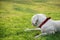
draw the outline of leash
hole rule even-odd
[[[52,18],[50,17],[46,18],[39,26],[40,29],[49,19],[50,19]]]

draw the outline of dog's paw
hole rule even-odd
[[[38,38],[40,36],[36,36],[33,38]]]
[[[28,28],[23,31],[29,31],[29,28]]]
[[[54,30],[52,33],[55,34]]]

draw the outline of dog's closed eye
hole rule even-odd
[[[36,26],[38,22],[38,21],[37,19],[35,23],[31,23],[35,26]]]

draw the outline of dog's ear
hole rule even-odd
[[[46,15],[44,14],[40,14],[40,15],[42,18],[46,18]]]

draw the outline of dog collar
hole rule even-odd
[[[50,19],[52,18],[50,17],[46,18],[39,26],[40,29],[49,19]]]

